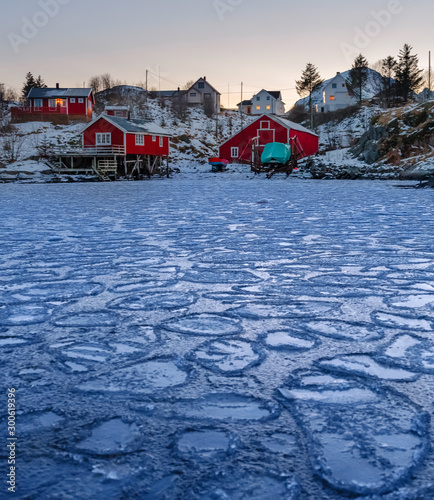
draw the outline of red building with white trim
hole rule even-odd
[[[71,120],[89,121],[92,120],[95,101],[92,89],[88,88],[60,88],[57,84],[56,88],[32,88],[29,93],[27,99],[29,103],[27,106],[19,106],[11,108],[12,120],[15,122],[36,121],[52,121],[67,122]]]
[[[145,120],[129,119],[106,115],[102,115],[96,119],[85,128],[82,134],[83,150],[90,149],[112,150],[123,156],[134,155],[165,157],[169,156],[169,138],[172,135],[154,123]]]
[[[253,158],[253,154],[254,147],[260,155],[266,144],[274,142],[289,144],[293,144],[296,138],[298,159],[316,154],[319,148],[319,136],[301,125],[280,117],[267,115],[263,115],[222,144],[219,149],[219,158],[227,160],[232,163],[250,163]]]

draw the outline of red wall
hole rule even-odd
[[[111,133],[111,145],[116,146],[124,146],[124,133],[116,127],[102,117],[83,132],[83,146],[96,146],[96,133]]]
[[[137,146],[135,143],[135,134],[127,134],[127,138],[126,142],[127,146],[127,154],[143,155],[164,156],[169,156],[169,137],[163,137],[163,145],[164,146],[160,147],[159,142],[159,136],[156,136],[156,142],[152,141],[152,136],[145,136],[145,146]]]
[[[75,98],[76,102],[72,104],[69,97],[62,100],[67,101],[67,105],[61,108],[63,113],[70,115],[80,116],[92,118],[93,108],[93,104],[91,98],[83,98],[85,103],[78,103],[79,98]],[[45,99],[45,97],[42,101],[44,109],[44,112],[49,112],[49,103],[50,99]],[[88,108],[88,102],[90,101],[92,105],[90,110]],[[31,104],[34,108],[34,99],[31,99]],[[57,101],[56,103],[56,110],[51,111],[54,113],[57,112]]]
[[[272,142],[288,143],[289,138],[296,136],[302,147],[305,156],[316,154],[318,151],[319,138],[315,135],[294,130],[289,130],[273,120],[273,118],[262,116],[219,147],[219,158],[233,162],[250,163],[252,156],[252,149],[253,139],[260,136],[260,146]],[[236,159],[231,157],[231,147],[238,147],[240,158]],[[265,129],[261,130],[261,122],[266,122],[270,122],[270,130]]]

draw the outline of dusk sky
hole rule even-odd
[[[54,86],[57,81],[62,87],[81,86],[93,75],[108,72],[115,78],[133,84],[144,82],[146,69],[151,70],[149,87],[159,87],[158,78],[151,74],[161,72],[161,90],[181,87],[188,81],[204,76],[221,92],[223,105],[234,105],[240,100],[240,81],[244,82],[245,99],[263,88],[269,90],[281,90],[288,109],[298,98],[294,86],[307,62],[315,63],[323,78],[330,78],[337,72],[349,69],[354,58],[360,51],[371,63],[390,55],[397,55],[404,43],[409,43],[419,56],[421,68],[428,68],[428,50],[434,50],[432,23],[434,12],[433,0],[365,0],[361,2],[342,0],[291,2],[283,0],[160,0],[156,2],[131,0],[20,0],[8,3],[0,19],[0,31],[3,39],[0,45],[0,82],[20,90],[26,73],[41,74],[48,86]]]

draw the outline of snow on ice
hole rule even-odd
[[[16,499],[134,498],[158,500],[263,500],[363,498],[373,500],[434,499],[434,459],[430,448],[434,395],[434,271],[432,225],[434,213],[432,190],[402,190],[390,182],[309,181],[298,178],[243,178],[229,172],[216,175],[186,174],[174,179],[143,183],[83,184],[5,184],[1,185],[0,326],[1,373],[5,386],[17,388],[19,453]],[[6,428],[6,408],[1,409],[1,423]]]

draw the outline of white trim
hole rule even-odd
[[[261,134],[260,133],[261,131],[265,131],[269,132],[269,131],[273,132],[273,139],[271,142],[275,142],[275,136],[276,130],[274,129],[259,129],[258,131],[257,140],[258,138],[258,143],[259,147],[260,147],[264,146],[270,142],[267,142],[265,144],[261,144],[260,138]]]
[[[83,104],[85,102],[84,98],[78,98],[78,104]]]
[[[260,130],[267,130],[271,129],[271,122],[269,120],[265,120],[260,122]],[[264,127],[263,124],[268,124],[268,127]]]
[[[101,114],[93,119],[82,131],[83,132],[95,124],[98,120],[103,119],[110,123],[111,124],[116,128],[121,131],[127,134],[133,134],[136,132],[128,131],[110,118],[113,118],[109,115]],[[172,137],[172,134],[168,133],[161,132],[158,134],[164,137]],[[152,132],[148,132],[144,131],[143,134],[149,136],[154,135]]]
[[[145,138],[144,134],[135,134],[135,145],[138,146],[144,146],[145,144]]]
[[[239,158],[239,148],[237,147],[231,147],[231,158]]]
[[[76,99],[75,97],[71,97],[70,96],[69,101],[71,104],[75,104],[76,103]]]
[[[159,146],[161,149],[164,145],[164,143],[163,136],[160,136],[159,139]]]
[[[112,143],[111,137],[111,133],[96,133],[95,136],[95,144],[96,146],[101,145],[111,145]]]

